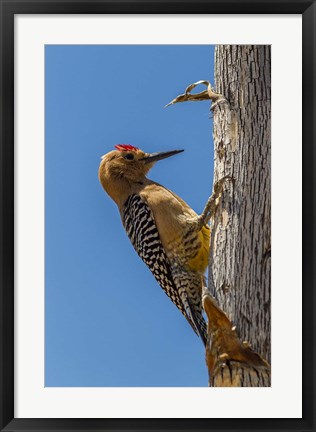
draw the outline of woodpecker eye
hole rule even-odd
[[[134,160],[134,155],[130,153],[125,156],[124,157],[125,159],[130,160]]]

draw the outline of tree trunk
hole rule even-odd
[[[227,100],[213,105],[215,162],[214,171],[214,182],[229,174],[234,180],[233,185],[225,187],[213,221],[209,273],[209,290],[222,310],[226,313],[230,323],[236,326],[236,331],[242,341],[247,341],[255,352],[270,362],[271,350],[270,307],[271,277],[271,147],[270,46],[220,45],[215,48],[215,74],[216,92],[224,96]],[[240,371],[241,364],[231,363],[229,379],[231,385],[269,385],[267,377],[261,378],[256,371],[250,370],[245,374]],[[212,370],[211,385],[228,385],[222,373],[216,377]],[[239,377],[232,383],[235,371]],[[251,380],[251,376],[257,378],[255,383]]]

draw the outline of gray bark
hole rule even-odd
[[[220,103],[213,107],[214,125],[213,133],[215,150],[214,183],[225,175],[231,175],[234,179],[233,187],[227,185],[213,221],[209,275],[209,290],[233,324],[241,340],[248,341],[255,352],[270,362],[271,350],[271,312],[270,308],[271,292],[271,96],[270,82],[271,65],[270,46],[263,46],[218,45],[215,50],[215,91],[227,98],[228,102]],[[257,385],[265,385],[266,381],[251,372],[249,376],[258,377]]]

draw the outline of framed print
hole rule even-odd
[[[314,196],[315,2],[163,2],[1,1],[1,227],[1,430],[230,430],[234,429],[315,430],[314,374],[313,267],[314,254],[313,209]]]

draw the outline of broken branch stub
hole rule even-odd
[[[214,105],[218,103],[222,100],[226,101],[226,98],[224,96],[213,91],[212,87],[209,81],[205,80],[201,80],[189,85],[186,89],[184,94],[179,95],[164,107],[167,107],[177,103],[189,101],[193,101],[212,100],[214,103],[211,108],[212,109]],[[200,84],[206,85],[207,89],[198,93],[192,94],[191,91]]]
[[[209,372],[209,380],[211,386],[230,387],[245,387],[270,386],[270,365],[259,354],[252,350],[247,342],[241,342],[235,329],[226,315],[219,307],[206,289],[203,295],[203,306],[208,318],[208,338],[206,348],[206,360]]]

